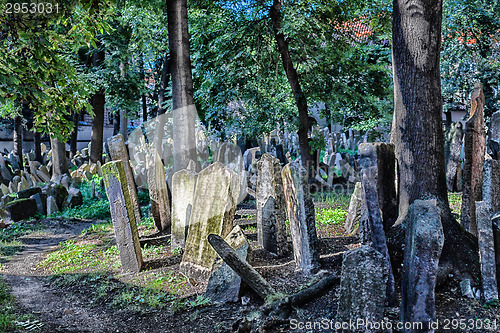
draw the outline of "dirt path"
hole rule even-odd
[[[49,252],[61,242],[79,235],[82,230],[93,224],[85,221],[84,223],[69,224],[59,223],[55,226],[38,233],[24,237],[20,239],[25,245],[24,250],[13,257],[11,261],[5,264],[5,268],[2,272],[1,277],[12,289],[12,293],[15,297],[21,311],[34,314],[43,325],[42,332],[114,332],[121,331],[105,313],[92,313],[85,307],[84,300],[66,294],[61,290],[56,290],[47,283],[45,277],[41,276],[34,268],[43,259],[45,254]]]

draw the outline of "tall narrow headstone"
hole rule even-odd
[[[195,190],[195,197],[190,219],[184,253],[180,266],[181,271],[192,279],[202,282],[207,282],[216,256],[216,253],[208,242],[208,235],[215,234],[225,238],[233,228],[233,222],[236,209],[236,205],[240,190],[240,181],[239,177],[236,173],[220,163],[216,162],[203,170],[198,174]]]
[[[256,201],[257,213],[256,211],[257,224],[258,243],[266,250],[280,256],[286,255],[288,247],[287,243],[285,222],[286,218],[286,207],[284,195],[280,161],[275,157],[269,154],[263,154],[257,165]]]
[[[107,139],[107,144],[112,160],[115,161],[119,160],[122,161],[125,173],[127,178],[129,194],[135,218],[136,221],[140,221],[141,216],[139,206],[136,188],[133,174],[130,165],[129,158],[127,150],[123,136],[120,133]]]
[[[386,293],[389,265],[385,257],[376,250],[369,246],[365,245],[345,253],[343,258],[340,287],[340,294],[336,320],[338,322],[344,323],[355,322],[359,319],[363,319],[365,322],[380,323],[384,321],[384,311],[386,304]],[[364,332],[380,332],[380,330],[369,329],[369,327],[357,327]]]
[[[483,110],[485,98],[482,89],[482,84],[478,82],[474,87],[474,91],[471,98],[471,106],[470,117],[465,126],[465,143],[464,156],[463,179],[462,208],[461,206],[461,222],[464,228],[477,237],[477,229],[475,209],[475,201],[482,201],[482,183],[486,144],[486,135],[485,131]]]
[[[195,191],[197,176],[197,172],[186,170],[179,170],[172,175],[172,217],[171,240],[172,249],[179,247],[184,248],[188,230],[190,218],[193,207],[195,196]]]
[[[156,227],[160,231],[169,231],[171,226],[171,213],[169,200],[169,196],[163,163],[159,155],[156,150],[152,150],[146,157],[147,179],[152,214]]]
[[[396,166],[394,150],[394,145],[385,143],[361,143],[358,148],[360,156],[360,164],[362,168],[371,167],[375,167],[373,174],[376,187],[378,206],[380,207],[384,230],[389,230],[397,220],[398,216],[398,199],[396,195],[395,176]]]
[[[496,278],[495,245],[494,245],[493,228],[491,218],[491,209],[489,203],[484,201],[478,201],[480,202],[475,202],[478,232],[478,237],[481,273],[481,277],[483,293],[485,301],[489,302],[498,299],[498,290]]]
[[[492,159],[487,159],[484,164],[484,168],[482,189],[483,201],[488,203],[492,212],[496,212],[500,211],[500,161]]]
[[[143,263],[136,222],[133,206],[128,187],[128,180],[126,176],[122,160],[117,160],[105,164],[102,168],[103,175],[106,191],[110,206],[110,210],[115,233],[116,240],[123,272],[139,272]]]
[[[288,218],[290,224],[292,239],[294,256],[297,270],[301,270],[303,274],[308,275],[312,273],[319,268],[320,264],[319,257],[319,247],[315,224],[314,206],[310,196],[307,181],[307,170],[295,162],[291,162],[284,167],[282,171],[283,184]]]
[[[447,189],[451,192],[457,190],[457,167],[460,162],[460,154],[462,145],[463,135],[462,123],[459,121],[452,124],[450,130],[447,134],[447,143],[445,148],[446,166],[446,175]]]
[[[348,233],[352,233],[354,231],[355,225],[359,223],[361,216],[361,210],[363,203],[361,192],[362,189],[361,182],[357,182],[355,185],[355,188],[351,196],[349,205],[348,212],[344,226],[344,228]]]
[[[431,322],[435,321],[435,295],[434,291],[436,283],[439,260],[444,242],[444,235],[439,211],[434,200],[415,200],[409,208],[407,219],[408,223],[405,242],[403,272],[402,284],[401,319],[402,323],[418,322],[423,324],[423,329],[405,329],[404,332],[433,332],[430,326]]]
[[[488,132],[488,143],[487,141],[488,154],[490,154],[492,158],[497,160],[500,159],[500,111],[496,111],[490,118],[490,122]]]

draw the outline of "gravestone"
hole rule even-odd
[[[467,120],[465,128],[465,140],[463,178],[463,186],[461,216],[461,222],[464,228],[477,237],[477,229],[475,209],[475,201],[482,201],[482,187],[483,169],[485,157],[486,139],[483,110],[485,97],[482,90],[482,86],[479,82],[474,85],[474,91],[471,98],[471,117]]]
[[[351,196],[349,205],[348,212],[344,226],[344,229],[349,233],[353,232],[356,225],[360,222],[361,216],[361,210],[363,203],[361,192],[362,187],[360,182],[355,183],[355,188]]]
[[[481,275],[483,294],[485,301],[488,302],[498,299],[498,293],[496,277],[495,247],[494,244],[493,228],[491,218],[491,212],[490,203],[483,201],[475,202],[478,232],[479,253],[480,257]]]
[[[163,163],[158,153],[154,149],[146,156],[147,178],[151,207],[151,211],[156,227],[160,231],[169,231],[171,226],[171,213],[169,200],[169,196]]]
[[[496,212],[500,211],[500,161],[492,159],[487,159],[484,164],[484,168],[482,190],[483,201],[488,203],[492,212]]]
[[[309,275],[319,268],[320,264],[319,257],[319,247],[315,224],[314,206],[310,196],[307,181],[307,171],[295,162],[291,162],[284,167],[282,171],[283,185],[288,218],[290,225],[295,262],[297,270],[301,270],[303,274]]]
[[[171,240],[171,245],[172,249],[179,247],[184,248],[188,230],[190,218],[194,202],[197,176],[197,172],[186,170],[179,170],[172,175],[172,217]]]
[[[381,323],[384,319],[384,311],[386,304],[386,292],[389,268],[389,264],[385,257],[372,247],[368,246],[363,246],[346,252],[343,257],[340,287],[340,294],[336,319],[337,322],[346,323],[360,319],[367,321]],[[365,328],[359,328],[364,332],[381,332]]]
[[[218,302],[222,303],[238,301],[242,279],[237,273],[235,273],[218,255],[213,266],[207,287],[206,296],[213,302]],[[251,256],[251,249],[247,240],[243,232],[239,226],[235,226],[231,232],[225,238],[226,243],[234,249],[240,258],[248,262],[248,261]]]
[[[389,230],[394,224],[398,217],[398,198],[396,194],[395,176],[396,164],[393,144],[381,143],[361,143],[358,149],[360,157],[359,163],[362,168],[373,167],[373,175],[376,187],[378,204],[381,211],[381,217],[383,222],[384,230]]]
[[[116,241],[119,254],[123,272],[140,272],[143,262],[133,205],[130,195],[128,181],[123,164],[122,160],[117,160],[107,163],[102,166],[103,177],[106,191],[110,206],[110,211],[115,233]]]
[[[369,244],[372,246],[384,256],[389,263],[390,261],[389,252],[388,250],[384,228],[382,220],[381,211],[379,204],[377,188],[377,166],[364,166],[362,172],[362,199],[366,207],[362,213],[360,225],[360,230],[363,234],[364,244]],[[387,298],[389,306],[393,306],[397,303],[394,277],[391,265],[389,267],[387,291]],[[370,163],[365,159],[364,164],[366,165]]]
[[[48,195],[46,204],[47,210],[47,215],[51,215],[57,212],[59,212],[59,208],[58,207],[57,202],[54,196],[49,196]]]
[[[415,200],[409,208],[407,220],[408,222],[405,241],[402,288],[401,314],[400,312],[401,321],[405,323],[412,322],[419,322],[423,323],[424,330],[404,330],[404,332],[434,332],[430,328],[430,323],[435,320],[435,295],[434,291],[436,283],[439,260],[444,242],[444,234],[441,222],[440,213],[436,205],[436,200]]]
[[[257,224],[258,243],[266,250],[279,256],[283,256],[287,254],[288,250],[285,221],[286,219],[286,207],[284,195],[280,161],[275,157],[269,154],[264,154],[257,164],[256,199],[256,206],[257,210],[256,214]]]
[[[215,234],[224,238],[229,234],[233,227],[233,223],[236,206],[240,190],[240,181],[239,177],[236,173],[220,163],[216,162],[203,170],[198,174],[195,190],[195,196],[188,229],[188,234],[186,240],[185,249],[180,266],[181,271],[189,277],[197,281],[204,282],[208,281],[213,264],[216,257],[216,253],[208,242],[208,235]]]
[[[490,118],[490,121],[488,133],[488,154],[490,154],[492,158],[497,160],[500,159],[500,111],[496,111]]]
[[[120,133],[107,139],[107,145],[109,148],[109,152],[111,157],[114,162],[118,160],[122,161],[126,177],[127,177],[128,189],[133,211],[134,213],[135,221],[140,221],[141,217],[140,212],[137,194],[134,178],[130,165],[129,158],[127,150],[123,136]],[[87,170],[90,168],[87,164]]]
[[[463,134],[462,124],[459,120],[458,122],[452,124],[450,130],[447,134],[445,150],[446,164],[446,175],[447,189],[451,192],[457,190],[457,167],[460,162],[460,154],[462,146]]]
[[[33,217],[37,213],[37,209],[36,200],[29,198],[22,199],[18,199],[8,203],[0,211],[0,216],[5,224],[9,224]]]

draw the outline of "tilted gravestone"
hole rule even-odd
[[[214,302],[237,302],[239,295],[242,280],[240,276],[236,273],[218,256],[217,256],[209,279],[206,294],[206,296]],[[226,243],[233,248],[242,260],[248,261],[251,256],[251,249],[247,240],[243,232],[239,226],[235,226],[231,232],[225,238]]]
[[[478,233],[479,253],[480,257],[481,275],[483,294],[485,301],[489,302],[498,299],[498,290],[496,278],[495,247],[493,233],[493,228],[491,218],[491,212],[490,203],[483,201],[475,202]]]
[[[189,277],[196,281],[203,282],[208,281],[216,255],[215,251],[208,242],[208,235],[215,234],[225,238],[233,228],[233,222],[236,209],[237,200],[240,192],[240,181],[239,177],[236,173],[220,163],[216,162],[203,170],[198,174],[195,191],[195,197],[190,219],[184,253],[182,259],[180,266],[181,271]]]
[[[484,168],[482,189],[483,201],[488,203],[492,212],[496,212],[500,211],[500,161],[492,159],[487,159],[484,164]]]
[[[462,146],[463,137],[464,133],[462,128],[462,124],[459,120],[458,122],[452,124],[451,128],[447,134],[445,150],[446,173],[446,177],[447,189],[451,192],[457,190],[457,167],[460,162],[460,154]]]
[[[122,270],[128,272],[139,272],[143,263],[142,254],[140,246],[135,216],[128,186],[128,180],[126,176],[122,160],[109,162],[102,166],[103,177],[107,195],[109,201],[111,216],[114,228],[117,245],[121,262]]]
[[[403,332],[433,332],[429,324],[435,320],[435,295],[434,291],[436,283],[439,260],[444,242],[444,234],[441,222],[440,213],[435,200],[415,200],[409,208],[407,219],[407,227],[404,254],[401,309],[400,316],[403,323],[418,322],[423,324],[423,330],[416,330],[408,329]]]
[[[195,191],[197,176],[196,172],[188,170],[179,170],[172,175],[172,217],[171,240],[171,245],[172,249],[179,247],[184,248],[188,230],[190,218],[193,207],[195,196]]]
[[[307,171],[295,162],[291,162],[284,167],[282,171],[283,184],[288,218],[290,225],[295,262],[297,270],[301,270],[303,274],[308,275],[312,273],[320,267],[319,252],[319,247],[315,224],[315,215],[313,202],[310,196],[307,181]]]
[[[464,156],[463,179],[462,205],[461,210],[461,222],[464,228],[472,234],[477,236],[477,229],[475,209],[475,201],[482,201],[482,183],[486,144],[486,136],[484,122],[484,115],[483,110],[485,98],[482,90],[482,86],[479,82],[474,85],[474,91],[471,98],[471,117],[467,120],[465,128],[465,143]]]
[[[361,193],[362,186],[360,181],[355,184],[355,188],[351,196],[349,205],[348,212],[344,226],[344,229],[349,233],[353,232],[356,225],[360,222],[361,216],[361,211],[363,204]]]
[[[146,155],[147,179],[151,207],[151,211],[156,227],[160,231],[169,231],[171,226],[171,213],[169,200],[169,196],[163,163],[159,155],[155,150],[153,150]]]
[[[123,136],[120,133],[107,139],[107,144],[112,160],[115,161],[119,160],[122,161],[125,173],[127,178],[129,194],[131,201],[132,207],[136,221],[140,221],[140,212],[136,188],[133,174],[130,165],[128,153]]]
[[[385,257],[372,247],[364,245],[356,249],[350,250],[344,254],[342,265],[339,302],[337,312],[336,321],[343,323],[355,322],[359,319],[372,322],[381,323],[384,319],[384,311],[386,304],[386,293],[389,265]],[[379,331],[371,330],[367,327],[359,327],[364,332],[381,332]]]
[[[269,154],[264,154],[257,164],[256,201],[257,213],[256,211],[257,225],[258,243],[266,250],[279,256],[283,256],[287,254],[288,250],[285,221],[286,219],[286,207],[284,195],[280,161],[275,157]]]

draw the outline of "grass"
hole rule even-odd
[[[347,215],[347,210],[343,208],[333,208],[331,209],[327,208],[319,211],[316,215],[316,222],[320,224],[324,224],[328,225],[332,224],[334,225],[344,223]]]
[[[4,332],[16,326],[14,322],[15,318],[12,312],[14,304],[14,300],[13,296],[9,293],[9,289],[7,285],[0,279],[0,307],[3,311],[0,311],[0,332]]]
[[[458,216],[458,221],[460,218],[461,207],[462,201],[462,194],[460,193],[448,193],[448,198],[450,206],[451,211]]]
[[[0,229],[0,263],[8,261],[12,256],[23,250],[24,247],[22,242],[18,239],[21,237],[34,232],[42,229],[41,225],[36,223],[32,223],[14,222],[7,228]]]

